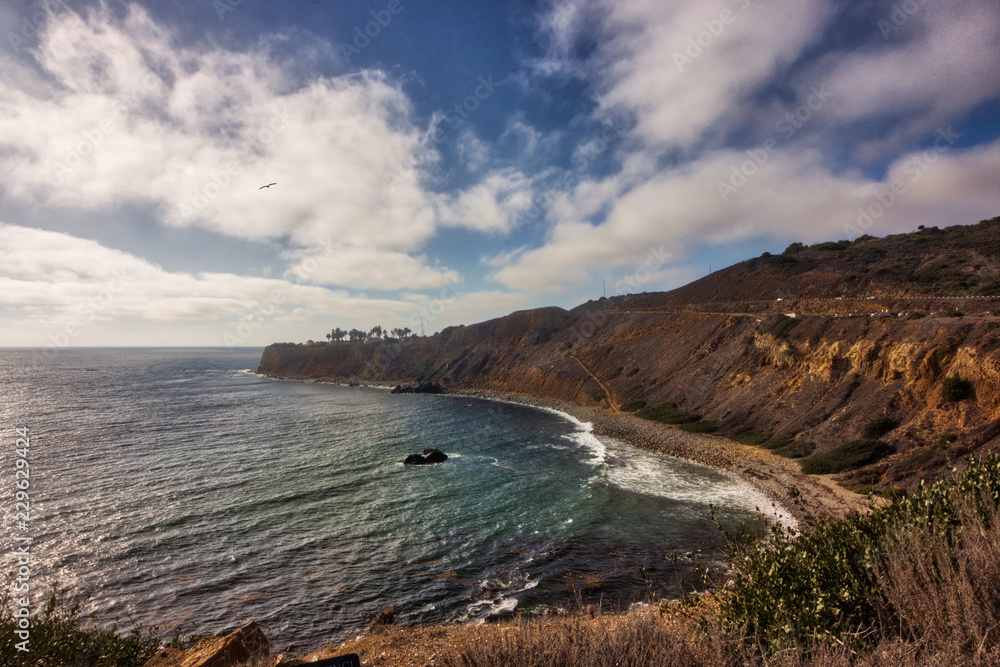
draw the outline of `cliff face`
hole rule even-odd
[[[849,477],[858,484],[909,486],[918,478],[939,474],[951,459],[1000,444],[1000,316],[1000,300],[992,295],[1000,264],[990,253],[991,242],[1000,250],[1000,218],[977,227],[952,228],[857,242],[844,249],[818,249],[749,261],[670,293],[633,295],[591,302],[570,311],[554,308],[523,311],[480,324],[449,328],[434,336],[364,344],[272,345],[264,353],[259,371],[272,376],[391,382],[435,381],[452,388],[481,389],[536,395],[619,410],[671,401],[715,424],[723,436],[748,428],[774,435],[797,433],[796,440],[812,442],[820,453],[861,436],[866,423],[887,416],[900,425],[882,439],[895,449],[894,455]],[[957,375],[972,386],[961,400],[944,400],[942,389],[946,379]],[[960,438],[945,449],[937,440],[948,432]],[[944,294],[928,276],[942,275],[950,294]],[[936,250],[918,238],[922,235],[937,241]],[[927,264],[940,273],[925,273]]]

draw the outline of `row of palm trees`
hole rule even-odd
[[[409,327],[402,328],[384,329],[379,325],[377,325],[367,332],[357,329],[343,330],[338,327],[326,334],[327,341],[336,342],[342,341],[346,338],[350,342],[359,342],[392,338],[404,339],[411,336],[413,333]]]

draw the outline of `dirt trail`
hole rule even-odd
[[[610,409],[615,413],[620,413],[620,406],[614,401],[612,392],[607,387],[579,358],[572,354],[568,355],[575,360],[602,389],[605,393]]]

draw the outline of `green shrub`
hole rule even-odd
[[[676,425],[695,422],[700,420],[700,416],[694,413],[683,410],[678,408],[675,403],[667,402],[645,407],[634,413],[639,417],[649,420],[663,423]]]
[[[638,368],[632,368],[626,375],[627,378],[630,378],[639,372],[641,370]]]
[[[786,458],[790,458],[795,459],[807,457],[813,453],[815,449],[815,443],[804,440],[799,440],[788,443],[773,449],[774,453]]]
[[[894,466],[894,470],[898,473],[913,471],[926,465],[936,458],[939,453],[945,448],[935,445],[918,449]]]
[[[899,426],[898,421],[888,417],[881,417],[871,421],[864,427],[863,434],[863,438],[871,440],[875,440],[879,439]]]
[[[783,314],[774,314],[763,321],[757,326],[757,331],[764,334],[770,334],[777,338],[785,338],[801,321]]]
[[[619,366],[613,372],[608,375],[607,379],[612,380],[618,377],[623,371],[625,367]]]
[[[958,435],[950,432],[945,433],[940,435],[935,443],[938,447],[942,448],[946,448],[956,441],[958,440]]]
[[[772,438],[772,434],[768,432],[758,431],[748,427],[738,429],[732,436],[731,439],[744,445],[757,446],[761,446]]]
[[[87,665],[97,667],[141,667],[160,649],[160,640],[155,634],[156,628],[146,628],[134,622],[128,634],[120,635],[117,620],[108,628],[99,628],[93,615],[90,625],[83,625],[78,619],[89,598],[80,598],[71,602],[66,599],[65,592],[53,590],[44,609],[36,612],[30,621],[29,652],[21,651],[14,645],[21,641],[14,633],[18,623],[13,617],[14,600],[4,595],[0,603],[0,664],[11,667],[19,667]]]
[[[941,392],[942,399],[946,401],[959,401],[964,400],[970,396],[973,388],[971,382],[965,380],[957,375],[946,378],[942,385]]]
[[[880,460],[892,452],[892,448],[879,440],[858,439],[843,444],[826,452],[812,455],[802,461],[802,471],[808,474],[833,474],[862,467]]]
[[[694,422],[686,423],[678,425],[679,429],[687,432],[696,433],[711,433],[717,431],[717,426],[714,422],[701,420]]]
[[[566,341],[560,346],[559,351],[564,351],[568,350],[573,347],[573,341]]]
[[[415,379],[419,381],[426,379],[431,375],[435,365],[439,360],[438,358],[434,357],[425,360],[424,362],[414,367],[411,372]]]
[[[790,256],[802,251],[806,249],[806,247],[803,243],[799,242],[793,242],[781,253],[785,256]]]
[[[850,243],[846,241],[839,241],[837,242],[823,242],[814,244],[809,247],[810,250],[829,251],[836,251],[845,250],[849,247]]]
[[[762,445],[766,449],[776,450],[786,446],[793,442],[798,432],[783,433],[785,434],[776,435],[771,438]]]

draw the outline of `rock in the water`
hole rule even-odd
[[[423,455],[419,454],[410,454],[403,460],[403,464],[420,465],[440,463],[447,460],[447,455],[436,449],[430,448],[424,450]]]
[[[428,382],[421,382],[416,385],[408,386],[398,385],[390,391],[394,394],[411,393],[446,393],[446,390],[439,384]]]
[[[228,667],[247,662],[253,659],[267,656],[269,651],[268,641],[256,622],[252,621],[223,637],[209,637],[201,640],[192,648],[186,651],[175,649],[166,649],[158,653],[147,661],[143,667]]]
[[[423,450],[423,458],[426,463],[439,463],[448,459],[447,455],[436,449],[431,448]]]

